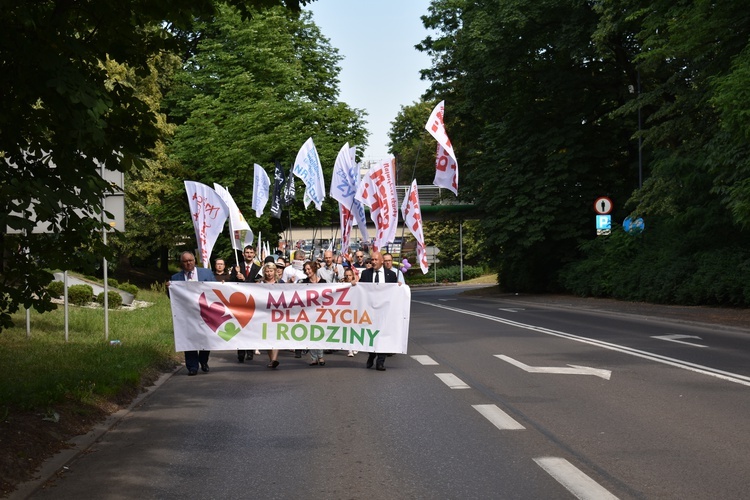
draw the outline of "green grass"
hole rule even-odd
[[[161,290],[140,290],[139,299],[153,304],[148,307],[132,310],[118,309],[109,311],[109,340],[120,340],[120,346],[112,346],[104,337],[104,310],[69,306],[68,342],[65,341],[63,307],[59,305],[57,310],[42,314],[31,311],[31,335],[27,339],[25,313],[21,312],[13,317],[16,327],[0,332],[0,364],[3,368],[3,375],[0,379],[0,414],[11,408],[26,410],[46,410],[66,400],[89,404],[102,400],[117,400],[119,396],[138,391],[148,377],[154,377],[160,372],[175,366],[180,357],[175,353],[170,304],[167,295]]]

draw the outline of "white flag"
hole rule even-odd
[[[331,180],[330,191],[331,197],[335,199],[344,206],[351,207],[356,193],[356,182],[352,182],[350,175],[351,167],[351,157],[349,144],[347,142],[341,149],[338,154],[334,166]]]
[[[268,201],[269,197],[270,181],[269,177],[263,168],[259,164],[254,164],[254,173],[253,192],[252,207],[255,211],[258,218],[262,216],[265,207]]]
[[[363,179],[356,196],[363,204],[370,207],[371,217],[376,227],[376,235],[372,243],[377,250],[394,241],[397,229],[398,219],[398,205],[395,185],[393,160],[382,163],[379,167],[372,169]]]
[[[424,241],[421,212],[419,204],[417,185],[416,179],[414,179],[408,193],[404,198],[401,209],[404,222],[417,241],[417,258],[423,273],[427,273],[429,266],[427,262],[426,247]]]
[[[444,101],[441,101],[433,110],[424,128],[437,140],[438,144],[436,159],[436,172],[433,184],[450,190],[457,196],[458,172],[458,168],[456,156],[449,138],[445,129],[444,118]]]
[[[296,157],[293,168],[293,174],[301,179],[305,185],[305,190],[303,200],[306,209],[309,205],[312,201],[318,210],[321,210],[323,201],[325,197],[325,188],[322,168],[320,160],[312,138],[310,138],[303,144]]]
[[[436,161],[436,170],[433,184],[439,187],[445,188],[453,192],[457,197],[458,171],[458,166],[456,160],[450,156],[441,144],[437,144]]]
[[[236,250],[243,250],[245,246],[253,244],[254,235],[249,225],[237,206],[230,194],[228,190],[214,182],[214,189],[226,204],[229,210],[229,221],[232,244],[232,248]]]
[[[197,241],[199,255],[204,268],[210,268],[210,258],[214,244],[221,233],[225,222],[229,216],[229,210],[226,204],[215,190],[204,184],[192,181],[184,181]]]

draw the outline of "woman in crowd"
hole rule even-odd
[[[264,264],[261,271],[262,277],[261,281],[258,283],[265,284],[272,284],[277,283],[276,274],[276,264],[269,262]],[[279,351],[278,349],[273,349],[266,351],[268,352],[269,362],[268,367],[274,369],[278,367],[279,363],[277,359]]]
[[[317,274],[319,268],[319,264],[315,261],[306,261],[303,266],[303,271],[307,277],[299,281],[298,283],[327,283],[327,281],[319,277]],[[310,349],[309,351],[313,361],[308,365],[313,366],[318,365],[325,366],[325,361],[323,357],[323,350],[319,349]]]
[[[353,269],[351,268],[346,268],[344,272],[343,281],[345,283],[351,283],[353,284],[357,282],[357,278]],[[356,355],[358,351],[353,350],[349,350],[347,354],[348,357],[352,357]]]

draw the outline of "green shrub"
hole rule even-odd
[[[118,288],[133,295],[135,299],[139,290],[137,286],[127,282],[125,283],[121,283]]]
[[[108,291],[107,295],[108,297],[108,307],[112,309],[121,307],[122,303],[122,299],[121,295],[117,292],[113,291]],[[97,297],[97,303],[103,306],[104,302],[104,292],[100,292]]]
[[[68,297],[69,303],[80,306],[85,305],[93,301],[93,288],[89,285],[83,284],[78,285],[73,285],[68,288]]]
[[[51,297],[56,298],[61,298],[64,293],[64,283],[61,281],[54,281],[48,285],[47,289]]]
[[[112,278],[108,278],[107,281],[109,287],[118,288],[120,288],[120,284],[119,283],[116,279]]]
[[[421,270],[418,266],[414,266],[405,274],[406,284],[415,284],[434,283],[436,279],[435,274],[434,265],[431,265],[427,274],[423,274]],[[459,282],[461,277],[461,270],[460,266],[449,266],[442,268],[438,266],[437,273],[437,283],[448,282]],[[464,266],[463,271],[463,279],[468,280],[481,276],[486,272],[483,266]]]

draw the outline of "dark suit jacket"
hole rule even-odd
[[[250,268],[250,272],[246,277],[244,281],[248,283],[252,283],[256,282],[259,277],[258,274],[261,270],[261,267],[254,262],[253,262]],[[245,277],[246,264],[244,260],[239,263],[240,271]]]
[[[213,272],[209,269],[196,267],[195,270],[197,273],[197,281],[216,281]],[[171,281],[186,281],[184,272],[180,271],[171,277]]]
[[[388,270],[383,267],[381,270],[385,279],[385,283],[398,283],[398,277],[396,273],[392,270]],[[359,282],[374,282],[374,269],[370,268],[365,270],[361,272]]]

